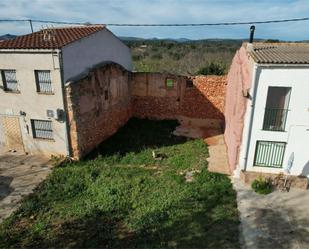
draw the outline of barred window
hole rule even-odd
[[[44,120],[31,120],[31,124],[32,128],[33,136],[35,138],[49,139],[52,140],[53,138],[52,121]]]
[[[18,83],[16,77],[16,70],[1,70],[1,73],[4,90],[7,91],[17,92],[18,90]]]
[[[260,141],[257,141],[254,162],[254,166],[282,168],[284,155],[285,151],[286,143],[284,142],[261,141]]]
[[[46,93],[53,93],[52,84],[51,80],[50,71],[48,70],[35,70],[35,76],[36,80],[37,92]]]

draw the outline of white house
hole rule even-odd
[[[287,168],[291,166],[291,174],[297,176],[309,176],[309,43],[248,43],[243,45],[234,57],[228,77],[228,81],[225,112],[226,120],[225,138],[228,149],[229,162],[231,171],[235,170],[238,174],[241,170],[251,172],[272,173],[276,174],[282,172]]]
[[[131,53],[128,47],[115,36],[103,25],[89,25],[85,26],[66,27],[46,29],[30,34],[19,36],[12,40],[0,41],[0,150],[13,150],[18,152],[53,154],[71,155],[67,127],[65,98],[64,100],[65,82],[97,64],[107,61],[118,63],[128,70],[132,69]]]

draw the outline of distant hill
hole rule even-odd
[[[17,36],[16,35],[6,34],[1,36],[0,35],[0,40],[6,40],[13,39]]]
[[[185,38],[156,38],[157,37],[152,38],[148,38],[132,37],[121,37],[123,36],[119,37],[122,41],[168,41],[183,42],[187,42],[192,41],[192,40]]]

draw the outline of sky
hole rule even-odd
[[[183,23],[201,23],[257,21],[309,17],[309,0],[204,0],[0,0],[0,19],[40,19],[45,20],[102,23],[144,23],[148,24]],[[243,39],[249,36],[249,24],[239,26],[187,27],[107,27],[118,36],[130,36],[148,38],[179,38],[198,39],[221,38]],[[256,25],[255,38],[289,40],[309,40],[309,21],[293,23],[265,24]],[[0,34],[24,34],[30,32],[29,23],[0,23]],[[42,24],[34,24],[35,31],[42,29]]]

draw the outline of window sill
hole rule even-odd
[[[55,93],[53,92],[36,92],[40,95],[55,95]]]
[[[14,91],[10,90],[4,90],[5,93],[18,94],[22,93],[18,90]]]
[[[262,129],[262,131],[271,132],[280,132],[285,133],[288,131],[284,130],[268,130]]]
[[[51,142],[55,142],[55,139],[39,138],[32,138],[35,140],[40,141]]]
[[[253,167],[268,168],[278,169],[282,169],[284,167],[282,166],[269,166],[263,165],[265,166],[259,165],[253,165]]]

